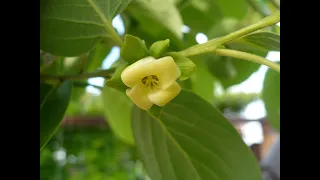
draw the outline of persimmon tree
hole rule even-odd
[[[251,0],[98,0],[40,0],[40,151],[57,130],[71,101],[84,93],[88,78],[102,77],[106,80],[102,90],[104,113],[113,132],[123,141],[137,147],[149,176],[154,180],[210,180],[214,179],[251,180],[262,179],[258,163],[250,150],[234,127],[214,105],[214,94],[215,82],[219,82],[225,89],[244,81],[262,65],[269,68],[266,74],[262,93],[267,113],[267,119],[280,133],[280,62],[273,62],[265,58],[269,51],[280,51],[280,29],[276,24],[280,22],[279,2],[271,1],[264,2]],[[101,69],[102,62],[114,46],[120,47],[120,57],[109,69]],[[121,36],[112,25],[112,20],[119,15],[124,20],[125,34]],[[206,34],[210,41],[199,44],[195,39],[198,32]],[[180,31],[184,25],[189,27],[189,32]],[[269,11],[265,11],[266,6]]]

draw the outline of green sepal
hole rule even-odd
[[[170,44],[170,40],[168,39],[164,40],[155,42],[151,45],[149,49],[149,53],[152,57],[156,58],[156,59],[161,57],[165,52],[168,48]]]
[[[120,50],[120,57],[124,60],[130,64],[131,64],[145,57],[149,56],[148,50],[145,44],[145,42],[137,37],[130,35],[127,34],[124,39],[124,43]]]
[[[181,72],[181,76],[179,78],[180,81],[186,80],[192,76],[196,71],[196,65],[193,61],[188,58],[183,56],[180,54],[176,52],[171,52],[166,55],[173,57],[171,58],[173,58],[175,62],[178,66]]]
[[[119,60],[119,63],[111,79],[107,80],[106,81],[105,85],[112,88],[122,91],[126,90],[128,87],[122,82],[121,78],[121,74],[124,69],[129,66],[129,63],[125,61],[121,60]]]

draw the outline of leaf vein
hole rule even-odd
[[[220,179],[216,173],[212,171],[209,167],[202,163],[198,161],[194,158],[191,158],[193,162],[199,165],[200,166],[201,166],[207,171],[215,178],[218,180],[220,180]]]
[[[225,130],[227,132],[231,135],[232,135],[232,133],[229,129],[223,128],[225,127],[218,123],[215,123],[203,117],[192,109],[189,108],[181,105],[182,104],[179,104],[171,102],[170,104],[173,105],[177,106],[183,109],[185,109],[185,112],[189,112],[188,111],[193,113],[194,114],[205,121],[214,126],[218,126]]]
[[[100,35],[94,35],[90,36],[86,36],[72,37],[64,37],[52,36],[58,39],[65,40],[79,40],[88,39],[101,38],[106,37],[108,36]]]
[[[97,22],[77,20],[73,19],[68,19],[57,17],[45,17],[44,20],[55,20],[68,22],[72,23],[81,24],[93,25],[101,27],[105,28],[104,27],[104,25],[102,24],[97,23]]]
[[[151,120],[153,119],[151,119],[147,117],[148,118],[144,118],[148,120],[147,123],[148,123],[148,127],[151,127],[151,128],[149,128],[150,133],[149,133],[151,137],[150,136],[151,140],[151,144],[152,146],[151,151],[154,153],[151,153],[155,156],[153,156],[155,160],[155,163],[157,167],[158,171],[160,175],[159,179],[162,179],[163,175],[162,174],[161,169],[158,162],[156,152],[155,154],[154,144],[153,137],[153,133],[152,128],[153,130],[152,126],[151,125]],[[146,114],[145,114],[146,116],[148,115]],[[140,112],[142,112],[141,110]]]
[[[201,179],[195,167],[194,168],[194,164],[190,161],[190,157],[189,156],[176,141],[172,136],[168,130],[166,128],[162,121],[158,118],[154,116],[150,113],[148,112],[150,115],[151,116],[158,122],[161,128],[168,136],[168,137],[172,142],[172,143],[176,145],[177,149],[182,152],[183,156],[185,157],[188,162],[190,162],[191,166],[194,170],[195,171],[197,176],[197,180],[201,180]]]
[[[189,140],[194,142],[195,144],[199,145],[199,146],[202,150],[210,153],[210,154],[218,159],[220,159],[224,164],[224,168],[227,168],[228,172],[232,171],[231,170],[226,161],[218,155],[218,154],[204,146],[202,143],[200,143],[193,138],[180,132],[173,130],[175,129],[169,128],[168,128],[172,133],[185,138],[189,139]],[[193,156],[188,155],[191,157]]]

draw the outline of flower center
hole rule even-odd
[[[158,87],[159,81],[158,77],[154,75],[150,75],[145,77],[141,80],[144,85],[151,90],[153,90]]]

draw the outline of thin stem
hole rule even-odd
[[[63,75],[61,76],[57,75],[41,74],[40,72],[40,80],[61,80],[59,81],[68,80],[82,80],[97,77],[101,77],[110,78],[112,73],[114,72],[114,69],[106,69],[108,70],[103,70],[95,72],[86,73],[73,75]]]
[[[274,70],[280,73],[280,65],[274,62],[270,61],[263,57],[248,53],[234,50],[226,49],[218,49],[215,51],[216,55],[223,56],[227,56],[244,60],[250,61],[256,63],[265,65]]]
[[[279,22],[280,22],[280,11],[278,11],[254,24],[251,25],[229,34],[225,36],[211,40],[205,43],[196,45],[184,50],[180,51],[179,53],[184,56],[186,57],[198,55],[207,53],[211,53],[215,51],[219,46],[224,44],[228,42],[241,37],[258,30],[275,24]]]
[[[93,0],[88,0],[88,2],[93,9],[97,14],[101,20],[104,24],[105,28],[109,35],[115,42],[117,45],[121,47],[123,45],[123,41],[114,29],[111,23],[107,19],[104,15],[103,13]]]

